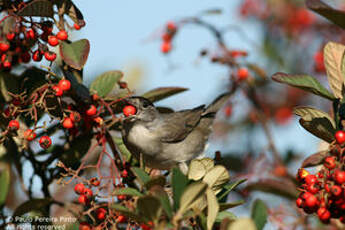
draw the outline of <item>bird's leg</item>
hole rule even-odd
[[[183,174],[187,175],[188,171],[188,167],[186,163],[187,162],[179,162],[178,165],[179,168]]]
[[[145,170],[145,165],[143,155],[144,154],[140,153],[140,158],[139,156],[140,160],[139,158],[140,168],[143,170]]]

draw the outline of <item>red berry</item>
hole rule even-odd
[[[325,184],[324,187],[326,192],[330,192],[331,191],[330,186],[329,184]]]
[[[337,185],[333,185],[331,188],[331,192],[335,197],[336,195],[336,197],[341,195],[342,194],[342,190],[341,187]]]
[[[57,36],[56,36],[59,40],[64,41],[68,39],[68,33],[64,30],[60,30],[57,34]]]
[[[51,87],[53,88],[52,89],[55,91],[55,95],[58,96],[58,97],[63,95],[63,91],[59,86],[55,85]]]
[[[172,31],[177,29],[177,28],[174,22],[168,22],[166,25],[166,27],[167,29]]]
[[[93,195],[93,193],[91,189],[89,188],[85,188],[84,193],[83,193],[87,198],[91,198]]]
[[[36,134],[32,129],[29,129],[25,130],[23,135],[24,137],[27,141],[31,141],[35,139],[36,138]]]
[[[309,172],[303,168],[300,168],[298,171],[297,175],[297,179],[301,182],[309,175]]]
[[[10,46],[8,43],[0,42],[0,51],[5,52],[8,50],[9,50]]]
[[[315,175],[311,174],[309,175],[307,175],[305,179],[306,184],[308,185],[315,184],[317,181],[317,177]]]
[[[292,111],[292,109],[288,107],[282,107],[276,110],[274,117],[275,117],[275,120],[278,124],[283,125],[289,122],[293,114]]]
[[[99,208],[98,210],[97,208],[96,215],[98,220],[104,220],[106,216],[107,211],[103,208]]]
[[[299,198],[298,199],[297,197],[296,202],[297,207],[301,208],[303,204],[303,199]]]
[[[42,59],[42,55],[39,50],[38,50],[34,51],[34,52],[32,56],[32,59],[37,62],[41,61]]]
[[[322,222],[328,222],[331,216],[331,214],[326,208],[322,207],[318,209],[317,214],[319,218]]]
[[[334,169],[336,166],[336,157],[334,156],[329,156],[325,158],[324,161],[324,166],[329,169]]]
[[[44,53],[44,55],[46,59],[46,60],[50,61],[54,61],[55,60],[57,55],[56,54],[56,53],[48,51]]]
[[[83,205],[86,205],[88,203],[88,199],[87,196],[83,195],[80,195],[78,198],[78,202]]]
[[[135,107],[131,105],[128,105],[123,108],[123,113],[126,117],[136,114],[136,109]]]
[[[144,230],[151,230],[153,229],[149,226],[143,223],[139,226]]]
[[[74,190],[77,194],[83,194],[85,189],[85,187],[83,183],[79,183],[75,185]]]
[[[62,125],[63,125],[64,128],[69,129],[73,128],[74,126],[74,124],[72,120],[68,117],[66,117],[63,121]]]
[[[101,117],[96,117],[92,120],[95,120],[93,121],[100,125],[102,125],[104,121]]]
[[[6,60],[3,62],[3,67],[7,69],[10,69],[12,67],[12,63],[10,61]]]
[[[58,84],[59,86],[63,91],[67,91],[71,88],[71,84],[69,80],[63,79],[61,80],[60,80]]]
[[[16,120],[11,120],[8,125],[8,128],[13,131],[17,131],[19,129],[20,125],[18,121]]]
[[[172,38],[171,34],[167,33],[164,33],[162,36],[162,40],[165,42],[170,42]]]
[[[51,138],[48,136],[42,136],[39,141],[40,146],[44,149],[46,149],[50,147],[52,143]]]
[[[77,112],[71,112],[69,116],[70,119],[74,122],[79,122],[81,119],[81,117],[79,113]]]
[[[336,170],[334,173],[334,178],[336,182],[337,183],[341,185],[341,184],[345,183],[345,171]]]
[[[96,187],[100,185],[100,181],[98,179],[94,178],[95,179],[91,181],[91,184]]]
[[[35,33],[36,32],[32,29],[29,29],[26,33],[26,38],[30,40],[34,40],[36,36]]]
[[[7,33],[6,38],[8,39],[6,40],[12,41],[15,37],[15,33]]]
[[[100,97],[96,94],[93,94],[92,96],[92,100],[97,101],[99,98]]]
[[[51,34],[48,38],[48,41],[49,45],[53,46],[57,46],[59,43],[59,41],[57,37],[52,35]]]
[[[119,215],[116,220],[117,223],[124,223],[126,221],[126,217],[122,215]]]
[[[166,54],[167,53],[171,51],[172,47],[171,42],[163,42],[161,45],[161,52]]]
[[[123,178],[124,178],[128,177],[128,173],[127,170],[123,170],[121,176]]]
[[[238,80],[245,80],[248,76],[249,74],[248,69],[244,68],[240,68],[237,70],[237,74]]]
[[[117,197],[119,201],[127,199],[126,198],[126,196],[124,195],[118,195]]]
[[[92,229],[90,224],[86,223],[87,222],[82,222],[81,224],[80,222],[79,229],[80,230],[91,230]]]
[[[88,116],[92,116],[96,115],[97,111],[97,109],[95,105],[90,105],[89,109],[86,111],[86,113]]]
[[[308,196],[305,200],[305,203],[307,207],[312,208],[317,206],[318,204],[318,199],[313,195]]]
[[[76,30],[80,30],[81,28],[81,26],[79,24],[75,23],[73,24],[75,25],[73,25]]]
[[[345,132],[341,130],[337,131],[335,134],[335,138],[338,144],[342,144],[345,143]]]
[[[311,184],[307,186],[307,191],[313,194],[314,194],[318,193],[319,189],[318,185],[314,184]]]

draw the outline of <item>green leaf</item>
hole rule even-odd
[[[1,163],[0,166],[0,207],[5,204],[5,203],[8,193],[10,186],[10,166],[9,164]]]
[[[48,72],[44,70],[40,69],[36,67],[32,67],[25,69],[25,70],[21,75],[23,83],[23,90],[27,90],[26,91],[29,96],[33,91],[47,83],[46,78]]]
[[[314,118],[324,118],[328,119],[331,124],[335,130],[336,125],[334,120],[329,116],[329,114],[314,108],[306,106],[299,106],[294,108],[294,113],[302,118],[307,121],[310,121]]]
[[[329,119],[325,117],[319,117],[308,119],[309,118],[308,116],[306,120],[302,118],[299,121],[302,127],[303,127],[308,131],[314,135],[330,143],[334,140],[334,135],[336,131],[333,126]]]
[[[235,202],[229,203],[220,203],[220,211],[223,211],[231,208],[236,207],[245,203],[245,201],[244,200],[240,200]]]
[[[111,209],[112,209],[116,212],[118,212],[130,218],[140,222],[143,220],[143,217],[142,217],[136,213],[121,205],[116,203],[112,203],[111,205]]]
[[[284,197],[291,199],[295,199],[299,196],[299,191],[297,190],[296,185],[289,180],[285,180],[267,179],[263,179],[256,182],[249,184],[245,189],[249,191],[260,191],[269,193]]]
[[[156,197],[159,199],[164,210],[168,217],[171,218],[173,217],[173,211],[168,194],[166,192],[162,186],[157,185],[150,188],[150,192]]]
[[[197,203],[202,196],[204,196],[208,187],[208,185],[202,182],[196,182],[187,186],[182,195],[181,196],[180,203],[180,207],[176,215],[179,216],[183,216],[184,213],[190,209],[193,205]]]
[[[122,138],[114,137],[113,138],[113,139],[118,149],[121,154],[121,155],[124,159],[124,161],[129,161],[132,155],[123,142]]]
[[[162,207],[160,201],[156,197],[149,195],[148,196],[140,197],[137,202],[137,205],[139,212],[140,215],[152,221],[157,221],[162,211]]]
[[[248,218],[239,218],[232,222],[231,222],[229,227],[225,229],[230,230],[237,230],[241,229],[250,230],[258,230],[255,224],[252,219]]]
[[[123,76],[123,73],[119,71],[109,71],[100,75],[91,83],[90,87],[90,91],[93,92],[97,93],[100,97],[105,97],[112,91]]]
[[[304,168],[313,167],[322,164],[325,158],[326,157],[330,155],[329,151],[321,151],[311,155],[304,160],[301,167]]]
[[[47,198],[39,199],[35,198],[27,201],[18,206],[14,212],[13,216],[20,216],[29,212],[34,211],[41,211],[45,209],[48,205],[52,203],[52,199],[51,198]]]
[[[145,171],[140,168],[136,167],[132,167],[131,169],[132,171],[136,176],[140,183],[140,184],[144,186],[148,181],[150,181],[151,178],[150,177]]]
[[[83,20],[83,16],[81,12],[71,0],[54,0],[54,4],[56,4],[60,12],[61,11],[62,11],[70,17],[75,23],[79,24],[80,22],[84,22]]]
[[[254,203],[252,209],[251,216],[254,221],[257,228],[257,230],[262,230],[265,225],[267,221],[267,216],[268,216],[267,212],[267,208],[264,202],[259,199],[257,199]]]
[[[344,78],[342,71],[342,65],[344,57],[345,50],[345,46],[342,45],[337,43],[332,42],[328,42],[324,48],[324,61],[327,73],[328,81],[332,90],[334,95],[338,98],[343,98]]]
[[[34,0],[26,5],[16,13],[19,16],[26,16],[35,17],[33,16],[42,17],[48,17],[53,18],[54,14],[53,8],[53,4],[50,1],[46,0]]]
[[[82,39],[71,43],[63,42],[60,43],[60,51],[61,57],[65,63],[75,69],[80,70],[82,69],[86,62],[89,54],[90,48],[90,44],[88,40],[86,39]]]
[[[144,195],[137,190],[133,188],[127,187],[125,188],[116,188],[112,193],[112,195],[116,196],[117,195],[127,195],[131,196],[140,197]]]
[[[328,114],[324,112],[311,107],[301,106],[302,107],[297,107],[294,109],[294,113],[300,116],[301,116],[300,123],[306,130],[318,137],[328,142],[332,142],[334,139],[334,135],[336,131],[335,126],[335,122]]]
[[[287,84],[294,87],[299,88],[312,93],[328,99],[330,100],[334,100],[336,98],[324,87],[314,78],[310,76],[306,75],[290,75],[283,73],[277,72],[279,73],[275,73],[272,77],[273,80],[278,82],[281,83]]]
[[[317,13],[321,15],[330,21],[339,26],[345,29],[345,12],[338,10],[334,9],[320,0],[307,0],[306,3],[307,7]]]
[[[66,151],[59,149],[54,150],[54,154],[58,156],[59,160],[60,160],[68,167],[76,168],[80,165],[80,160],[82,159],[89,149],[91,145],[91,141],[92,137],[90,134],[86,135],[78,136],[70,142],[70,148]]]
[[[220,211],[217,216],[216,221],[217,222],[219,223],[223,221],[223,219],[227,218],[231,220],[235,220],[237,219],[236,215],[228,211]]]
[[[236,181],[232,183],[228,184],[224,186],[222,191],[218,194],[218,200],[220,201],[224,199],[230,192],[238,186],[246,181],[248,179],[243,179]]]
[[[207,200],[207,229],[211,230],[216,219],[219,209],[219,205],[216,197],[213,191],[209,188],[208,188],[206,192]]]
[[[189,89],[186,88],[178,87],[161,87],[149,91],[143,94],[142,97],[144,97],[148,99],[152,102],[155,102],[171,96],[185,91]]]
[[[149,191],[151,187],[158,185],[164,187],[166,184],[166,180],[165,176],[156,176],[152,178],[151,177],[149,181],[145,183],[145,186]]]
[[[2,30],[3,34],[8,34],[6,33],[14,32],[15,29],[16,21],[15,17],[7,17],[3,22],[2,24],[3,28]]]
[[[173,194],[174,204],[174,209],[177,210],[180,206],[180,202],[181,196],[188,183],[188,180],[186,176],[177,168],[173,168],[172,171],[172,183],[171,181]]]

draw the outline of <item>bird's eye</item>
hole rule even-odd
[[[144,101],[143,103],[143,107],[146,108],[151,105],[150,104],[148,101]]]

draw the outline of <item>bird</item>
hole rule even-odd
[[[125,106],[135,106],[135,113],[129,115],[122,120],[122,138],[125,145],[130,152],[138,159],[143,159],[146,166],[153,169],[164,170],[168,170],[176,166],[185,172],[188,168],[187,164],[193,159],[203,154],[207,142],[212,130],[212,126],[216,113],[230,97],[230,93],[224,93],[216,98],[209,106],[201,105],[191,109],[187,109],[175,112],[161,112],[151,101],[146,98],[138,96],[129,97],[124,99]]]

